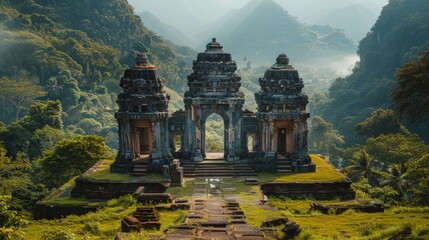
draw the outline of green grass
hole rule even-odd
[[[395,207],[387,210],[383,213],[362,213],[349,210],[339,215],[324,215],[319,212],[310,210],[310,204],[315,200],[309,199],[295,200],[272,197],[269,198],[269,205],[261,205],[262,193],[259,186],[246,185],[243,178],[233,178],[224,180],[224,184],[236,189],[237,200],[246,217],[248,223],[254,226],[260,226],[263,220],[270,217],[286,216],[290,220],[298,223],[303,230],[297,239],[387,239],[407,226],[411,227],[413,231],[412,236],[408,239],[429,239],[429,207]],[[71,216],[57,220],[44,220],[32,221],[30,225],[19,230],[25,234],[25,239],[39,239],[46,230],[68,230],[76,235],[76,239],[112,239],[120,229],[121,218],[131,215],[137,205],[130,195],[117,199],[111,200],[102,204],[102,208],[96,212],[80,216]],[[313,155],[312,158],[318,167],[316,173],[306,173],[283,176],[264,175],[261,180],[268,181],[334,181],[342,179],[343,175],[335,171],[333,167],[323,159]],[[140,234],[133,234],[129,239],[146,239],[149,234],[163,234],[164,230],[173,225],[179,225],[183,223],[188,212],[183,210],[174,211],[162,210],[160,214],[161,227],[160,231],[144,231]],[[68,204],[89,203],[84,199],[61,199],[74,184],[74,178],[52,194],[52,203]],[[166,192],[172,193],[175,198],[191,198],[196,179],[186,178],[184,187],[169,187]],[[359,200],[349,201],[331,200],[333,201],[317,201],[325,205],[344,205],[359,204]],[[91,174],[102,174],[104,170]],[[279,235],[282,236],[281,227],[279,227]]]
[[[194,183],[195,179],[190,178],[186,178],[183,187],[179,187],[169,186],[167,190],[165,191],[172,194],[174,198],[185,198],[190,199],[192,195],[194,186]]]
[[[387,239],[403,229],[405,224],[411,226],[413,230],[414,239],[418,237],[425,239],[429,238],[429,217],[427,214],[427,208],[401,208],[399,207],[388,209],[383,213],[363,213],[350,210],[338,215],[328,215],[322,214],[316,211],[310,211],[310,205],[314,200],[295,200],[275,198],[270,198],[270,204],[278,209],[282,215],[286,216],[289,220],[297,222],[303,230],[298,239]],[[324,204],[346,205],[359,203],[355,201],[347,201],[343,202],[335,201],[318,201]]]
[[[272,182],[325,182],[338,181],[342,180],[345,176],[341,173],[335,170],[333,166],[327,161],[323,159],[316,155],[311,155],[312,162],[316,163],[316,171],[309,173],[295,173],[284,175],[279,175],[272,173],[259,173],[258,179],[261,183]]]
[[[52,205],[73,206],[83,206],[81,205],[90,206],[98,206],[106,201],[98,201],[90,200],[82,198],[71,198],[70,195],[70,191],[74,188],[75,184],[75,182],[74,182],[77,177],[71,179],[66,183],[59,188],[55,190],[48,196],[43,200],[38,202],[40,203],[48,205]]]
[[[82,216],[76,216],[72,215],[62,219],[54,220],[42,220],[34,221],[26,227],[20,229],[21,233],[25,234],[25,240],[39,240],[45,231],[68,230],[76,235],[77,239],[89,239],[93,240],[112,239],[120,230],[121,221],[124,217],[129,216],[135,211],[137,205],[130,195],[127,195],[118,199],[111,200],[107,202],[105,207],[96,212],[86,214]],[[161,229],[158,231],[143,231],[144,234],[162,234],[164,230],[173,225],[181,225],[189,211],[183,210],[177,210],[173,211],[163,210],[159,211],[160,215]]]
[[[149,174],[145,176],[139,177],[134,177],[130,176],[130,174],[111,173],[110,170],[110,165],[116,160],[112,159],[102,159],[98,164],[97,168],[93,171],[85,173],[81,176],[95,181],[124,181],[131,180],[142,179],[146,181],[161,181],[162,179],[162,175],[160,174]]]

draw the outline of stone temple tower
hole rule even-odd
[[[132,171],[133,164],[136,160],[143,159],[147,159],[151,168],[156,170],[169,163],[172,158],[170,150],[168,126],[168,105],[170,96],[163,89],[165,83],[165,79],[161,77],[156,66],[150,64],[145,54],[138,54],[135,60],[135,65],[125,71],[124,75],[121,79],[120,84],[122,91],[118,96],[119,111],[114,115],[118,122],[119,144],[119,150],[116,160],[111,166],[111,172],[123,173]]]
[[[194,161],[201,161],[205,155],[205,127],[206,119],[212,114],[218,114],[223,120],[225,132],[224,137],[224,157],[229,161],[233,161],[238,160],[241,153],[241,131],[243,115],[242,107],[244,103],[244,97],[243,93],[239,91],[241,78],[235,72],[237,68],[236,62],[232,60],[231,54],[223,51],[221,46],[214,37],[207,45],[205,51],[198,54],[197,59],[193,64],[193,72],[188,77],[188,82],[189,90],[185,93],[184,104],[185,104],[186,124],[183,140],[184,144],[183,156]]]
[[[302,91],[304,84],[297,71],[289,63],[289,59],[286,54],[282,54],[277,57],[276,62],[272,67],[266,70],[264,77],[259,80],[261,91],[255,94],[256,101],[258,106],[258,111],[256,115],[258,122],[259,149],[262,156],[267,162],[273,162],[279,173],[296,172],[306,172],[315,170],[308,153],[307,144],[308,133],[307,126],[307,120],[310,114],[305,110],[308,103],[308,98]]]

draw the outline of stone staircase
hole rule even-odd
[[[257,176],[256,172],[249,166],[247,162],[243,161],[237,162],[228,162],[224,159],[206,159],[201,162],[197,162],[187,161],[181,162],[184,169],[184,177],[223,177],[246,176]]]
[[[133,176],[143,176],[147,175],[148,171],[149,163],[149,158],[143,158],[133,161],[133,168],[131,174]]]
[[[280,174],[287,174],[292,172],[292,162],[291,155],[289,154],[280,154],[278,153],[276,157],[276,163],[277,173]]]

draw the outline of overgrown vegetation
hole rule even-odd
[[[390,1],[383,9],[379,18],[365,38],[360,41],[358,52],[361,61],[354,67],[352,75],[335,80],[329,90],[329,99],[318,106],[321,116],[327,121],[333,124],[345,138],[347,145],[351,146],[358,143],[363,144],[366,140],[355,135],[355,125],[367,118],[378,108],[395,108],[390,92],[397,87],[402,88],[394,94],[400,109],[414,111],[412,115],[404,115],[404,123],[408,129],[419,134],[422,139],[429,142],[429,136],[427,132],[427,115],[423,114],[421,121],[411,124],[407,120],[416,118],[421,108],[422,113],[428,113],[423,110],[425,92],[427,81],[424,68],[415,68],[426,63],[423,59],[419,62],[407,64],[403,69],[398,72],[399,82],[395,81],[396,70],[405,64],[418,58],[429,45],[429,13],[429,2],[417,0],[406,0],[402,1]],[[420,69],[422,75],[416,75],[411,72]],[[413,81],[412,75],[416,76]],[[413,103],[408,101],[412,99]]]

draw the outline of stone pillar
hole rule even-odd
[[[278,128],[276,127],[274,127],[273,142],[273,151],[276,152],[277,152],[278,148]]]
[[[269,144],[270,140],[269,125],[268,121],[264,121],[264,125],[265,139],[264,146],[265,144],[265,152],[269,152],[270,151]]]
[[[228,157],[229,151],[228,147],[229,145],[229,133],[228,128],[229,124],[227,119],[225,120],[224,121],[224,158],[227,159]]]
[[[300,142],[299,144],[300,127],[299,123],[296,121],[294,121],[293,133],[294,139],[293,150],[294,152],[298,152],[299,146]]]
[[[206,142],[205,133],[205,129],[206,125],[205,127],[206,122],[201,121],[200,125],[201,127],[201,152],[203,157],[207,156],[206,155]]]
[[[196,162],[201,162],[203,159],[200,148],[199,136],[198,135],[199,124],[198,113],[200,113],[200,109],[192,105],[192,125],[191,130],[192,138],[192,142],[191,147],[192,145],[191,156],[193,161]]]
[[[161,141],[160,136],[161,138],[160,129],[160,125],[159,121],[156,121],[156,122],[152,124],[153,128],[152,127],[155,140],[154,143],[154,147],[152,151],[152,159],[154,159],[154,161],[157,161],[162,158],[161,145]]]
[[[291,153],[293,153],[294,149],[294,135],[293,126],[291,126],[286,129],[286,152]]]
[[[119,143],[118,156],[125,157],[126,147],[127,149],[126,142],[127,144],[126,135],[125,121],[121,120],[118,120],[118,125],[119,125],[118,129]]]
[[[183,138],[183,154],[185,155],[189,155],[191,151],[191,147],[192,131],[192,109],[190,105],[191,104],[186,104],[185,108],[186,116],[184,134],[182,138]]]
[[[268,130],[269,136],[268,142],[269,144],[269,150],[270,152],[274,151],[274,123],[273,121],[269,121],[268,123],[268,127],[269,131]]]
[[[171,136],[169,136],[170,142],[169,141],[170,146],[170,150],[173,152],[176,152],[177,150],[175,144],[175,139],[176,135],[177,134],[173,133],[168,134]]]
[[[129,120],[127,121],[126,121],[125,125],[124,129],[125,128],[126,147],[125,150],[127,152],[132,152],[132,148],[131,135],[131,128]]]
[[[240,154],[243,152],[248,152],[243,149],[242,148],[242,142],[245,142],[246,144],[246,139],[243,139],[242,136],[242,132],[243,126],[242,128],[243,122],[243,118],[241,108],[236,108],[234,112],[235,112],[235,132],[234,130],[235,136],[235,145],[236,159],[234,160],[239,160]],[[246,148],[244,149],[247,149],[247,145]]]
[[[162,143],[164,159],[172,159],[172,153],[171,149],[169,132],[168,125],[168,120],[167,118],[163,120],[162,125],[162,133],[163,145]]]
[[[234,161],[235,157],[234,146],[233,144],[234,140],[234,129],[233,114],[230,109],[227,111],[228,123],[228,155],[227,160],[230,161]]]

